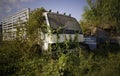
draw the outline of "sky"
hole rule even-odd
[[[17,12],[17,11],[21,11],[19,10],[26,8],[30,8],[32,10],[36,8],[44,7],[46,10],[50,10],[50,9],[54,12],[60,11],[58,12],[62,14],[64,14],[62,13],[71,14],[71,16],[76,18],[78,21],[82,18],[81,15],[82,15],[84,11],[83,9],[85,8],[83,7],[88,5],[86,1],[87,0],[0,0],[0,21],[6,17],[7,17]]]

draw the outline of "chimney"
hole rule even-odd
[[[50,12],[52,12],[51,8],[49,11]]]
[[[71,14],[68,15],[71,17]]]
[[[57,14],[59,14],[59,11],[57,11]]]

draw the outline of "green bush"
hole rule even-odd
[[[86,49],[82,49],[78,47],[73,49],[69,49],[57,48],[55,52],[57,53],[54,57],[57,57],[53,59],[53,52],[45,52],[41,54],[39,54],[40,49],[38,47],[40,46],[38,46],[35,48],[31,47],[28,42],[12,41],[10,42],[2,42],[2,44],[0,46],[0,75],[3,76],[119,76],[120,74],[119,69],[120,71],[120,55],[119,48],[117,53],[112,51],[109,51],[109,47],[106,47],[106,49],[100,49],[100,48],[91,52],[86,51]],[[64,52],[65,51],[67,52]]]

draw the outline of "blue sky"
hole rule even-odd
[[[87,6],[87,4],[86,0],[1,0],[0,3],[0,20],[5,17],[9,16],[20,10],[24,8],[29,8],[33,10],[33,9],[43,7],[47,10],[52,9],[54,13],[55,12],[60,11],[58,12],[63,13],[65,12],[66,14],[70,14],[78,20],[82,19],[81,18],[81,16],[84,11],[83,12],[84,6]]]

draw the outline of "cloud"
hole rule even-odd
[[[8,13],[11,12],[12,8],[8,6],[6,6],[6,11],[4,12]]]
[[[16,5],[17,0],[1,0],[0,5],[1,8],[0,13],[2,12],[7,13],[11,12],[12,8],[17,6]]]
[[[11,12],[12,8],[8,6],[5,7],[5,12],[7,13]]]
[[[6,15],[10,13],[13,9],[18,9],[22,8],[21,4],[27,3],[32,1],[34,0],[0,0],[0,16],[4,15],[2,14],[6,14]]]
[[[0,8],[0,13],[1,11],[5,11],[7,13],[11,12],[12,9],[14,9],[14,8],[20,8],[20,5],[21,3],[27,3],[27,2],[30,2],[34,0],[1,0],[1,2],[0,2],[0,7],[2,7]],[[1,9],[1,8],[3,8]]]
[[[16,3],[18,1],[16,0],[8,0],[8,2],[12,3]]]
[[[21,4],[22,4],[34,1],[35,0],[0,0],[0,22],[2,17],[3,18],[9,15],[14,11],[12,10],[17,10],[22,8]]]
[[[35,0],[19,0],[21,2],[25,2],[23,3],[27,2],[31,2]]]
[[[19,0],[22,2],[29,2],[31,0]]]

